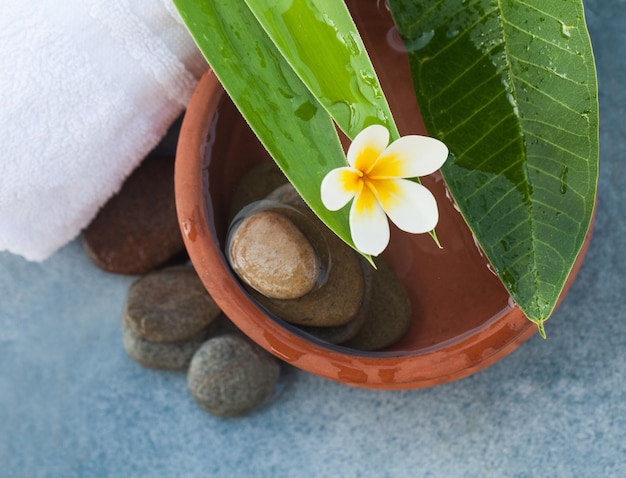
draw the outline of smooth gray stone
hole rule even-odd
[[[150,273],[134,282],[129,289],[125,310],[125,320],[131,330],[138,336],[148,341],[169,343],[184,341],[195,335],[217,318],[221,311],[203,286],[192,266],[176,266]]]
[[[196,335],[183,342],[167,343],[150,342],[142,338],[133,332],[127,325],[125,319],[122,322],[122,330],[124,347],[129,356],[137,362],[146,367],[163,370],[183,371],[187,370],[193,356],[198,349],[207,339],[209,335],[208,328],[202,331]]]
[[[280,367],[278,360],[248,339],[240,335],[227,334],[210,339],[196,352],[192,359],[188,374],[188,384],[190,392],[201,407],[214,415],[225,417],[233,417],[248,413],[260,406],[272,395],[279,379]]]

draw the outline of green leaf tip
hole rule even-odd
[[[547,319],[543,319],[543,320],[532,321],[536,324],[538,331],[540,335],[543,339],[547,339],[547,337],[544,325]]]

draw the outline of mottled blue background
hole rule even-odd
[[[586,9],[598,66],[601,112],[601,169],[596,225],[587,259],[567,299],[548,323],[548,342],[536,337],[496,365],[467,379],[430,389],[384,392],[351,388],[289,368],[282,390],[267,407],[241,419],[218,419],[200,410],[188,393],[184,374],[148,371],[131,361],[123,350],[119,325],[127,288],[133,279],[101,272],[89,262],[77,240],[40,265],[6,253],[0,255],[0,477],[150,477],[154,476],[355,477],[501,477],[505,476],[626,477],[626,226],[625,133],[626,99],[626,0],[587,0]]]

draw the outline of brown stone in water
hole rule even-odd
[[[354,319],[358,313],[365,295],[365,281],[360,262],[360,256],[333,233],[308,209],[303,208],[299,211],[286,209],[282,212],[290,217],[297,225],[300,220],[305,220],[309,223],[300,227],[304,230],[315,228],[306,234],[320,257],[330,256],[332,263],[326,281],[301,298],[289,300],[270,299],[251,290],[253,296],[279,318],[294,324],[318,327],[331,327],[344,325]]]
[[[377,269],[373,274],[372,292],[367,315],[364,325],[354,337],[342,345],[354,349],[366,351],[378,350],[391,345],[399,340],[408,331],[411,321],[411,305],[407,294],[401,282],[391,269],[383,258],[376,258]]]
[[[256,201],[263,199],[275,189],[286,182],[286,178],[274,161],[264,161],[253,167],[240,179],[234,193],[230,208],[230,217],[231,219],[244,207]]]
[[[107,271],[121,274],[142,275],[167,263],[178,255],[183,255],[185,250],[177,219],[174,195],[174,157],[159,156],[146,158],[142,163],[125,181],[120,191],[106,203],[83,233],[83,242],[87,254],[97,266]]]
[[[131,330],[146,341],[166,343],[184,341],[198,333],[216,319],[222,313],[202,284],[192,266],[176,266],[150,273],[133,283],[129,289],[125,310],[124,319]]]
[[[379,270],[375,270],[362,260],[366,282],[366,298],[360,312],[353,320],[342,326],[334,327],[312,327],[300,326],[303,330],[323,340],[336,344],[341,344],[347,347],[366,351],[377,350],[391,345],[399,340],[409,328],[411,319],[411,305],[407,294],[400,280],[389,267],[384,258],[380,257],[375,261]],[[297,207],[307,207],[303,200],[291,184],[287,183],[273,191],[267,198]]]
[[[267,297],[278,299],[293,299],[303,296],[313,289],[318,279],[319,267],[318,255],[300,229],[286,216],[277,212],[263,210],[255,212],[243,219],[232,234],[229,242],[228,251],[232,267],[242,280],[259,292]]]
[[[301,208],[304,207],[308,207],[302,198],[298,193],[291,183],[285,183],[273,190],[265,199],[280,202],[280,203],[290,205]]]
[[[354,318],[344,325],[331,327],[322,327],[298,326],[301,330],[321,340],[334,344],[341,344],[356,336],[365,323],[368,313],[372,284],[373,268],[363,259],[361,259],[361,264],[365,280],[365,290],[363,299],[360,310]]]

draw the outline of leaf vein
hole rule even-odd
[[[487,11],[481,16],[478,17],[472,24],[468,25],[464,31],[460,34],[455,37],[448,43],[442,48],[429,58],[424,60],[433,60],[437,58],[441,54],[454,45],[459,41],[466,35],[470,33],[480,22],[497,11],[497,8]]]
[[[494,97],[475,111],[473,111],[471,115],[465,117],[463,121],[459,123],[445,133],[445,135],[441,135],[441,139],[447,137],[458,129],[464,126],[480,113],[494,102],[500,98],[506,91],[503,91],[497,95],[494,95]],[[507,119],[514,115],[511,113],[503,117],[479,138],[476,141],[466,148],[466,152],[470,150],[483,140],[486,137],[500,124]]]
[[[579,159],[583,160],[588,163],[589,159],[574,152],[566,148],[548,140],[532,132],[526,131],[525,134],[531,136],[564,152]]]
[[[572,56],[576,56],[575,52],[563,47],[560,45],[540,36],[534,34],[522,28],[518,25],[508,20],[503,16],[502,18],[504,23],[525,34],[534,39],[537,39],[543,42]]]
[[[459,73],[454,79],[438,91],[436,95],[434,95],[430,98],[430,102],[432,102],[442,95],[454,85],[462,81],[465,76],[470,70],[481,62],[485,58],[481,57],[480,58],[467,67],[464,71]],[[497,78],[502,69],[503,68],[497,70],[492,76],[486,77],[485,81],[475,84],[473,88],[465,93],[465,95],[461,95],[457,100],[444,111],[448,110],[461,101],[467,96],[486,84],[494,78]],[[494,45],[491,49],[485,53],[488,53],[501,45]]]
[[[580,86],[584,86],[584,84],[580,82],[566,76],[548,68],[543,65],[538,64],[524,59],[516,55],[511,54],[512,59],[513,58],[518,62],[527,65],[531,66],[540,70],[546,71],[550,74],[574,84]]]
[[[514,78],[521,82],[540,94],[548,98],[552,101],[558,104],[568,110],[574,112],[577,116],[580,113],[574,109],[556,98],[550,95],[544,91],[538,88],[527,81],[525,79],[518,76],[514,76]]]
[[[570,134],[573,136],[584,138],[588,138],[588,134],[584,134],[578,133],[573,131],[551,123],[537,119],[530,118],[530,119],[525,118],[523,121],[528,123],[532,123],[541,125],[550,128],[566,133]]]

